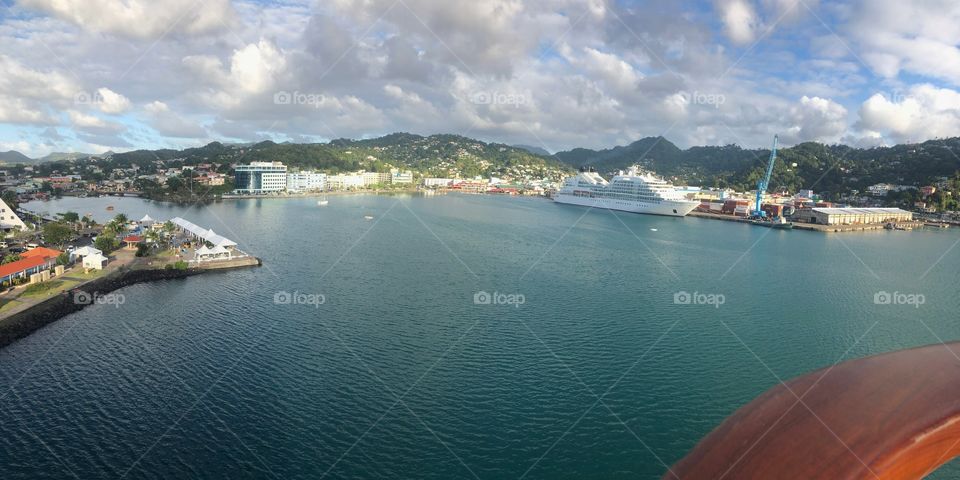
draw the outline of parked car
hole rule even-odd
[[[27,244],[27,248],[29,249],[33,249],[38,247],[41,246],[37,243],[35,242],[31,242]]]

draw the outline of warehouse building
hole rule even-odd
[[[912,213],[898,208],[813,208],[800,210],[797,215],[800,221],[818,224],[831,225],[858,224],[872,224],[910,221],[914,218]]]

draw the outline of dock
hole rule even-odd
[[[821,232],[857,232],[883,230],[886,228],[886,223],[862,224],[833,224],[829,225],[808,223],[792,221],[793,229]],[[746,217],[717,213],[696,211],[692,211],[687,215],[692,217],[713,219],[748,224],[752,222]],[[920,228],[926,225],[924,221],[904,221],[895,223],[896,228],[902,230]],[[941,225],[935,225],[939,228],[946,228]]]

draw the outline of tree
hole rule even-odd
[[[178,177],[172,177],[167,180],[166,185],[171,192],[175,192],[179,190],[183,187],[183,181]]]
[[[70,258],[68,253],[64,252],[65,253],[62,253],[58,256],[56,261],[57,265],[61,265],[65,266],[69,264]]]
[[[0,264],[5,264],[13,262],[18,261],[21,259],[20,255],[16,254],[9,254],[5,256],[0,260]]]
[[[70,211],[63,213],[62,216],[63,221],[70,223],[75,223],[79,221],[80,219],[79,215],[75,212]]]
[[[126,224],[129,220],[127,216],[123,213],[119,213],[114,217],[114,221],[119,224],[122,225]]]
[[[61,222],[51,222],[43,225],[43,236],[45,241],[61,248],[64,243],[70,239],[73,233],[72,228]]]
[[[19,206],[19,202],[18,197],[15,191],[11,190],[6,190],[0,195],[0,199],[5,203],[12,209],[16,210]]]
[[[119,247],[119,241],[114,234],[106,230],[94,240],[94,246],[105,254],[113,251]]]

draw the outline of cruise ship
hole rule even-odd
[[[635,166],[613,177],[609,182],[592,169],[582,169],[578,175],[566,179],[563,186],[554,197],[554,202],[638,213],[672,216],[685,216],[699,205],[698,202],[686,200],[682,194],[676,191],[673,185],[649,173],[642,172],[639,167]]]

